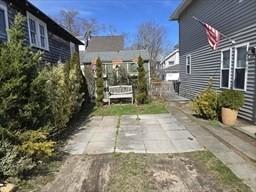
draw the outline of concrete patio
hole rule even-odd
[[[65,151],[71,154],[102,154],[116,152],[122,152],[127,153],[131,152],[140,153],[179,153],[203,150],[203,147],[199,145],[194,136],[187,130],[183,124],[179,122],[169,114],[159,114],[155,115],[139,115],[139,118],[135,115],[127,115],[119,117],[118,116],[92,117],[86,124],[79,128],[78,132],[72,136],[65,148]]]
[[[251,145],[224,130],[210,128],[207,130],[203,127],[197,121],[193,121],[189,115],[185,115],[181,110],[172,105],[169,109],[170,113],[150,115],[140,115],[137,117],[136,115],[112,116],[96,116],[91,118],[78,128],[76,133],[70,139],[65,147],[65,151],[73,155],[88,154],[104,154],[116,152],[125,153],[133,152],[136,153],[151,153],[155,154],[166,153],[180,153],[196,151],[206,149],[212,153],[228,167],[254,191],[256,188],[256,170],[255,163],[248,161],[246,157],[240,155],[240,152],[226,144],[226,141],[236,142],[237,147],[241,148],[249,157],[254,158],[255,152],[254,154],[255,148]],[[220,135],[222,137],[227,137],[225,142],[219,139]],[[239,147],[241,144],[243,148]]]

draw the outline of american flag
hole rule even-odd
[[[212,27],[208,24],[201,21],[195,17],[192,17],[201,23],[204,27],[206,31],[209,44],[213,49],[214,50],[216,50],[219,44],[220,40],[220,35],[221,35],[219,31]]]
[[[208,39],[208,41],[210,45],[213,49],[214,50],[216,50],[218,46],[220,39],[220,35],[219,31],[212,27],[206,23],[203,23],[204,28],[205,27]]]

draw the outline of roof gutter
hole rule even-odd
[[[186,8],[192,3],[192,0],[182,0],[182,2],[180,4],[172,14],[169,18],[169,20],[179,20],[180,15],[181,15]]]
[[[75,42],[80,45],[83,45],[83,43],[72,34],[57,23],[43,12],[27,0],[10,0],[10,2],[15,4],[20,8],[24,7],[25,8],[30,12],[36,16],[40,15],[40,17],[38,17],[48,24],[50,23],[50,24],[56,28],[54,29],[65,35],[65,37],[66,37],[73,40]]]

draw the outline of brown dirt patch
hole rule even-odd
[[[206,161],[200,160],[209,152],[198,152],[194,153],[178,154],[173,155],[141,154],[136,154],[132,153],[126,154],[114,154],[87,156],[72,156],[68,158],[61,168],[54,181],[45,186],[42,191],[45,192],[101,192],[109,191],[114,192],[151,192],[155,191],[168,192],[220,192],[225,191],[229,192],[234,191],[240,191],[236,189],[246,189],[247,192],[250,190],[237,179],[233,180],[236,182],[231,185],[223,183],[220,178],[217,172],[210,169]],[[216,157],[208,155],[207,158],[213,159]]]

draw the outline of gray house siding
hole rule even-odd
[[[241,1],[237,0],[194,0],[191,4],[183,13],[179,18],[180,48],[180,75],[181,79],[180,94],[188,98],[193,99],[201,91],[207,87],[209,78],[212,77],[214,88],[220,90],[221,49],[231,48],[232,50],[230,77],[231,81],[231,88],[233,84],[235,55],[235,46],[245,43],[249,43],[249,46],[256,46],[256,26],[255,22],[256,18],[256,1],[245,0]],[[255,114],[254,109],[256,109],[255,102],[255,58],[248,58],[247,75],[247,84],[246,91],[244,91],[245,99],[245,103],[239,113],[240,117],[251,121],[255,121]],[[218,50],[212,50],[208,44],[206,34],[204,28],[199,23],[192,19],[192,16],[196,16],[230,37],[236,41],[236,42],[233,46],[230,41],[222,37]],[[186,74],[186,55],[191,55],[191,74]]]
[[[179,24],[180,43],[179,41],[180,49],[180,55],[187,54],[185,53],[199,48],[207,44],[207,40],[205,31],[201,24],[191,18],[195,16],[206,22],[220,31],[225,34],[229,34],[249,26],[255,24],[256,16],[256,1],[252,0],[197,0],[193,0],[190,6],[184,11],[179,20],[180,26]]]
[[[36,51],[41,50],[43,53],[43,58],[42,58],[44,63],[49,63],[54,64],[58,62],[58,61],[65,62],[70,59],[71,55],[70,42],[72,41],[65,38],[65,39],[60,36],[56,35],[53,28],[49,27],[46,22],[48,37],[49,51],[36,48],[33,47],[33,50]],[[6,2],[8,13],[8,19],[9,27],[12,27],[11,26],[14,21],[15,16],[17,13],[21,13],[24,17],[27,17],[26,12],[26,10],[20,8],[13,4],[8,2],[8,0],[3,0]],[[26,39],[24,41],[25,44],[30,45],[29,36],[29,35],[27,20],[24,24],[24,30]],[[75,50],[79,55],[78,46],[75,42],[73,42],[75,45]]]
[[[54,34],[48,29],[49,47],[49,51],[45,51],[44,54],[44,59],[48,62],[52,63],[56,63],[59,61],[64,62],[70,59],[71,55],[70,44],[70,42],[63,39]],[[77,45],[76,52],[79,53],[77,50],[78,50],[78,46]]]

